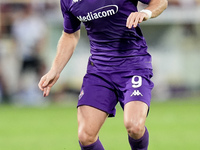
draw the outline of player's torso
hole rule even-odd
[[[130,0],[72,0],[71,7],[70,5],[69,11],[75,16],[82,22],[83,22],[85,26],[89,36],[90,40],[111,39],[118,38],[118,36],[122,37],[119,33],[120,31],[118,30],[126,30],[126,20],[128,16],[131,12],[137,11],[136,5],[137,1],[135,0],[135,6]],[[96,36],[92,33],[98,33],[98,36]],[[118,34],[113,34],[114,32],[118,32]],[[100,34],[104,32],[106,33],[102,34]]]
[[[126,23],[127,19],[131,12],[137,11],[137,0],[71,0],[69,11],[79,20],[84,24],[87,31],[88,36],[90,40],[91,50],[92,55],[90,59],[97,67],[103,69],[107,68],[112,70],[113,67],[120,67],[120,65],[122,69],[133,67],[132,68],[144,67],[151,68],[151,58],[147,51],[147,47],[141,31],[139,27],[130,29],[126,28]]]

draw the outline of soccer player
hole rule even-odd
[[[106,118],[115,116],[115,105],[119,102],[124,110],[124,124],[127,130],[130,144],[132,150],[147,150],[148,146],[149,136],[145,123],[146,118],[150,106],[151,96],[151,92],[153,85],[151,80],[152,74],[151,56],[147,51],[147,46],[139,26],[139,23],[158,16],[167,8],[167,0],[139,0],[143,3],[148,4],[146,8],[139,12],[137,9],[138,0],[67,0],[61,0],[61,7],[64,19],[64,31],[58,43],[57,52],[50,71],[42,77],[38,85],[43,92],[43,96],[48,96],[51,88],[59,78],[61,72],[71,57],[79,39],[81,21],[84,24],[90,41],[91,53],[88,63],[87,73],[84,77],[81,91],[79,97],[78,106],[78,133],[79,143],[82,150],[102,150],[104,149],[99,139],[98,133]]]

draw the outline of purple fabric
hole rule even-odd
[[[80,27],[80,23],[83,22],[87,31],[88,36],[90,41],[91,53],[90,61],[94,63],[100,70],[116,70],[117,67],[119,70],[142,69],[147,68],[152,69],[151,60],[151,55],[147,51],[147,46],[139,25],[135,28],[128,29],[126,26],[126,22],[129,15],[133,12],[137,12],[137,0],[73,0],[61,0],[61,7],[64,19],[64,31],[70,33],[77,31]],[[144,2],[148,2],[150,0],[140,0]]]
[[[129,136],[129,143],[131,147],[132,150],[147,150],[148,149],[149,141],[149,134],[147,129],[145,126],[145,130],[146,129],[144,134],[143,137],[137,140],[134,139]]]
[[[154,85],[153,84],[150,79],[152,75],[152,70],[139,70],[129,71],[121,72],[123,71],[109,72],[100,72],[97,70],[93,69],[89,69],[88,73],[86,74],[84,78],[82,87],[81,92],[79,97],[78,106],[84,105],[88,105],[94,107],[103,111],[109,114],[110,118],[111,117],[115,116],[115,111],[116,113],[115,106],[119,101],[122,107],[123,108],[125,104],[131,101],[141,101],[145,103],[149,106],[150,106],[151,96],[151,91]],[[91,66],[89,66],[95,68],[97,67]]]
[[[104,149],[99,139],[99,137],[96,142],[90,145],[86,146],[81,145],[80,141],[79,143],[81,148],[81,150],[104,150]]]

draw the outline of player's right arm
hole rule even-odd
[[[42,89],[43,93],[44,98],[45,97],[49,95],[51,88],[56,82],[58,79],[63,69],[70,59],[74,51],[80,37],[80,30],[77,31],[73,33],[69,33],[63,32],[58,43],[57,49],[57,53],[54,60],[51,68],[48,73],[43,76],[40,81],[38,85],[41,91]]]

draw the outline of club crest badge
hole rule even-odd
[[[81,91],[79,95],[79,101],[81,99],[84,94],[84,90],[81,90]]]

